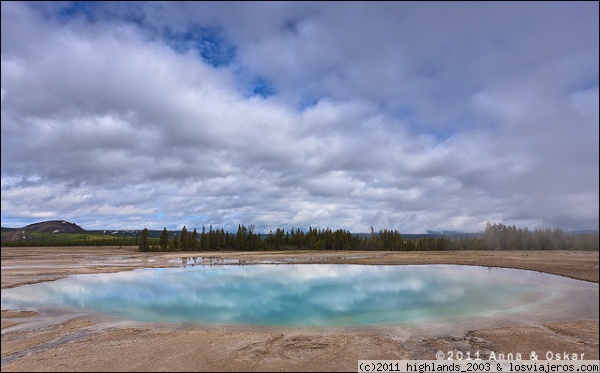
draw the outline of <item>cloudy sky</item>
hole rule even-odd
[[[176,229],[209,226],[235,231],[240,223],[262,232],[272,228],[341,228],[356,232],[393,228],[403,233],[421,233],[431,230],[483,231],[487,221],[532,228],[597,229],[599,222],[599,2],[466,3],[436,2],[229,2],[37,3],[1,2],[1,226],[18,227],[45,220],[66,219],[88,229]]]

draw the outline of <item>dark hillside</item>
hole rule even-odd
[[[108,233],[105,231],[89,231],[85,230],[76,224],[63,220],[52,220],[31,224],[21,228],[2,228],[1,243],[3,247],[16,246],[72,246],[137,245],[137,241],[138,237],[133,233],[129,235],[116,232]]]
[[[47,221],[28,225],[21,229],[30,232],[47,233],[84,233],[85,230],[74,223],[69,222],[62,220],[55,220],[51,221]]]

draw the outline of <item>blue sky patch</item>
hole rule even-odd
[[[261,78],[258,78],[254,80],[253,85],[252,95],[254,96],[258,95],[264,98],[271,96],[275,94],[275,90],[273,86],[266,80]]]
[[[236,52],[236,48],[227,40],[216,31],[198,26],[195,26],[184,32],[177,32],[167,29],[164,33],[164,39],[169,46],[178,53],[186,53],[192,50],[196,50],[203,60],[214,67],[220,67],[229,65],[234,60]]]
[[[58,12],[59,19],[64,20],[68,20],[71,18],[82,16],[86,18],[88,22],[95,22],[97,18],[95,13],[98,8],[103,3],[94,1],[76,1],[69,3]]]

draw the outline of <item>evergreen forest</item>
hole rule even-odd
[[[519,228],[496,223],[491,225],[488,221],[484,234],[473,237],[449,237],[423,236],[405,239],[397,230],[381,230],[377,232],[371,227],[371,234],[353,234],[347,230],[314,229],[311,226],[307,232],[297,229],[284,230],[279,228],[266,234],[255,233],[252,229],[240,224],[236,233],[231,233],[222,229],[213,229],[212,225],[198,232],[195,228],[191,232],[184,226],[180,232],[169,232],[165,227],[159,238],[151,238],[148,229],[142,230],[139,239],[139,250],[144,251],[222,251],[226,250],[247,251],[302,250],[371,250],[396,251],[484,250],[599,250],[599,233],[567,233],[560,229],[536,229],[531,231],[527,228]]]

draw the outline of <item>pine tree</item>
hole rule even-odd
[[[186,250],[189,248],[189,238],[188,231],[186,226],[183,226],[180,238],[180,248],[185,251]]]
[[[164,228],[161,235],[159,243],[159,247],[161,251],[168,251],[169,247],[169,236],[168,232],[166,228]]]
[[[247,228],[239,223],[237,232],[235,236],[235,245],[237,250],[242,250],[246,249],[247,243],[246,236]]]
[[[202,231],[200,241],[200,249],[204,251],[208,250],[208,238],[205,230],[205,226],[203,224]]]
[[[192,233],[190,241],[191,241],[190,245],[190,249],[194,251],[198,249],[198,234],[196,229],[195,227]]]
[[[139,249],[144,252],[150,251],[149,238],[149,232],[147,228],[144,228],[141,233],[140,238],[139,245]]]
[[[179,237],[175,234],[172,241],[171,240],[172,246],[172,251],[180,251],[180,241]]]

